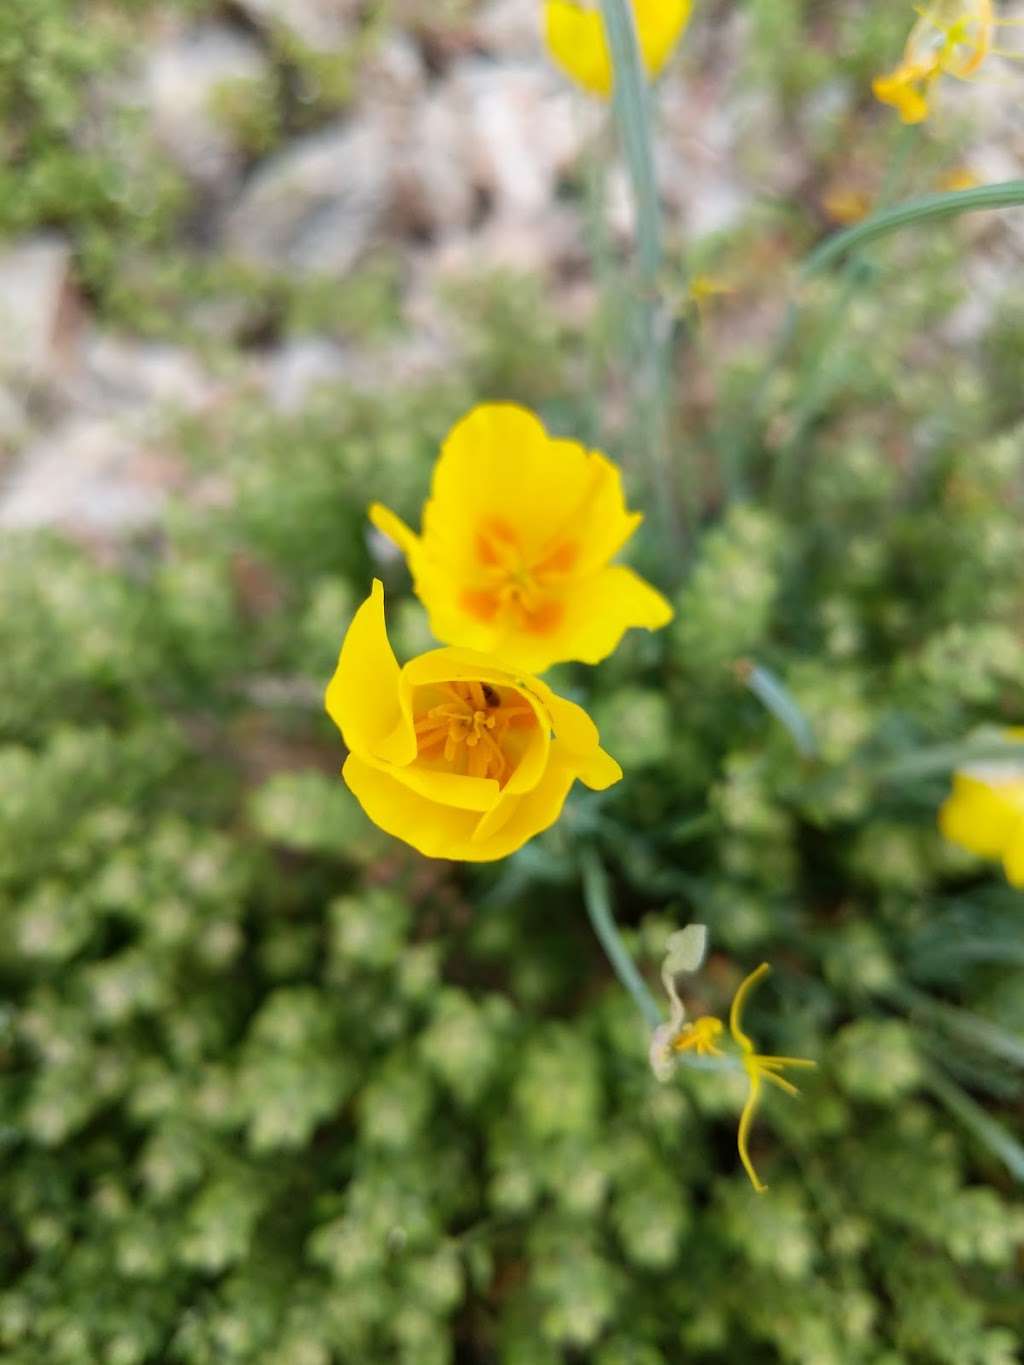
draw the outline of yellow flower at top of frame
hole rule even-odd
[[[943,74],[963,80],[972,79],[992,49],[996,18],[991,0],[933,0],[918,10],[918,18],[910,32],[900,66],[876,79],[872,88],[877,99],[897,109],[904,124],[916,124],[928,117],[931,86]]]
[[[1024,752],[1020,762],[1003,761],[974,765],[954,775],[952,793],[939,812],[939,828],[946,839],[981,857],[1001,860],[1008,880],[1014,886],[1024,889]],[[1024,726],[1006,731],[1006,738],[1024,743]]]
[[[386,634],[383,586],[375,579],[371,595],[358,610],[346,634],[324,704],[349,748],[342,775],[371,821],[428,857],[487,862],[507,856],[557,820],[569,791],[577,777],[593,789],[607,789],[623,776],[619,765],[600,747],[598,731],[583,708],[558,696],[541,681],[485,656],[452,647],[430,651],[399,667]]]
[[[598,0],[544,0],[545,41],[553,60],[569,78],[586,90],[607,99],[611,96],[613,85],[613,64]],[[664,67],[688,23],[693,0],[632,0],[632,8],[640,54],[648,77],[653,80]]]
[[[479,405],[451,430],[437,462],[419,536],[389,509],[374,503],[369,512],[373,524],[405,552],[417,593],[428,611],[433,634],[441,641],[499,657],[504,662],[537,674],[562,661],[598,662],[613,651],[628,627],[656,629],[666,625],[674,613],[665,598],[628,567],[608,563],[641,523],[642,515],[626,511],[619,471],[606,457],[575,442],[551,438],[535,415],[516,405]]]

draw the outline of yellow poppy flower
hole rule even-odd
[[[919,17],[910,32],[900,66],[876,79],[872,88],[877,99],[896,108],[905,124],[922,122],[929,115],[931,87],[943,74],[967,81],[974,76],[992,50],[995,27],[1003,21],[996,18],[991,0],[932,0],[918,11]]]
[[[816,1067],[814,1060],[791,1057],[762,1055],[756,1052],[753,1042],[742,1030],[742,1011],[750,990],[771,971],[769,963],[763,963],[745,979],[738,989],[731,1005],[729,1024],[731,1034],[741,1051],[741,1060],[749,1081],[748,1095],[741,1114],[738,1130],[738,1148],[741,1161],[756,1191],[761,1194],[768,1188],[759,1179],[749,1152],[749,1136],[755,1112],[760,1099],[763,1081],[767,1081],[793,1096],[799,1093],[796,1086],[780,1074],[786,1067],[807,1069]]]
[[[545,0],[545,41],[554,61],[570,79],[588,91],[604,98],[610,98],[613,86],[613,65],[602,16],[597,1],[582,3],[577,0]],[[693,0],[631,0],[638,43],[644,67],[652,80],[661,72],[688,23]]]
[[[947,839],[981,857],[1002,860],[1007,878],[1013,886],[1024,888],[1024,757],[1020,764],[997,762],[976,765],[955,774],[952,793],[941,809],[939,817],[940,830]],[[1007,738],[1024,742],[1024,726],[1007,731]]]
[[[666,625],[674,613],[665,598],[629,568],[608,563],[640,524],[642,515],[626,512],[619,471],[607,458],[572,441],[551,438],[537,417],[518,405],[479,405],[457,424],[447,438],[434,470],[431,495],[424,509],[421,536],[388,509],[375,503],[368,512],[374,525],[402,549],[438,640],[491,655],[536,674],[561,661],[599,662],[613,651],[628,627],[655,629]]]
[[[428,857],[486,862],[506,856],[556,821],[575,778],[600,791],[621,779],[621,767],[600,747],[597,729],[584,710],[552,692],[543,682],[469,650],[446,648],[428,652],[399,667],[386,634],[383,585],[375,579],[370,597],[359,608],[343,641],[336,671],[326,692],[326,709],[341,731],[350,752],[342,776],[372,821]]]

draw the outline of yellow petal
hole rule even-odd
[[[350,753],[343,768],[343,777],[369,818],[386,832],[408,843],[428,857],[461,858],[480,817],[477,813],[440,804],[399,781],[395,774],[369,764],[356,753]]]
[[[673,617],[673,610],[666,598],[631,569],[621,565],[610,565],[586,580],[571,583],[564,596],[565,615],[559,627],[547,637],[532,638],[526,642],[503,640],[500,646],[510,653],[517,648],[523,652],[524,662],[541,673],[554,662],[569,659],[595,665],[613,652],[627,629],[636,627],[654,630],[664,627]]]
[[[553,725],[560,760],[573,767],[576,775],[591,789],[604,790],[620,780],[623,776],[620,764],[601,748],[597,727],[583,708],[556,694],[539,679],[534,684],[541,693]]]
[[[473,777],[434,768],[416,762],[401,766],[372,764],[393,775],[402,785],[438,804],[481,813],[491,810],[501,798],[502,792],[498,782],[491,778]]]
[[[596,0],[587,5],[568,0],[545,0],[545,39],[554,61],[572,80],[588,91],[604,98],[610,97],[613,85],[613,67],[601,14]],[[643,64],[649,78],[658,76],[687,25],[692,8],[692,0],[633,0],[634,23]]]
[[[748,1094],[739,1121],[737,1141],[740,1158],[756,1192],[760,1194],[766,1191],[767,1187],[758,1176],[749,1152],[749,1137],[754,1116],[759,1102],[761,1089],[761,1077],[756,1068],[748,1068],[749,1087]]]
[[[396,514],[382,504],[374,502],[367,511],[371,522],[379,531],[393,541],[396,546],[408,557],[419,549],[420,537]]]
[[[1008,880],[1014,887],[1024,889],[1024,817],[1018,823],[1010,836],[1003,855],[1004,868]]]
[[[965,773],[957,773],[954,777],[952,794],[940,810],[939,827],[945,838],[979,856],[992,858],[1002,856],[1024,815],[1024,782],[1012,782],[995,785]]]
[[[383,585],[375,579],[371,594],[357,611],[343,641],[336,670],[327,688],[325,703],[327,711],[340,730],[350,750],[395,763],[409,763],[416,756],[417,748],[411,713],[403,704],[399,668],[386,634]]]
[[[402,783],[397,776],[365,762],[357,755],[351,753],[342,770],[345,780],[370,819],[388,833],[408,843],[425,856],[465,861],[492,861],[507,856],[557,820],[573,780],[573,773],[558,763],[549,764],[539,785],[531,792],[521,797],[503,797],[491,812],[482,815],[441,805]]]
[[[481,820],[474,838],[474,856],[479,859],[490,860],[503,857],[516,850],[537,834],[553,825],[559,817],[575,777],[575,772],[558,761],[553,747],[552,757],[541,781],[532,791],[519,798],[508,798],[510,805],[502,811],[501,804]]]
[[[893,107],[899,112],[902,122],[909,125],[919,123],[925,120],[929,112],[929,107],[926,95],[912,77],[899,70],[888,75],[877,77],[873,83],[873,93],[879,101]]]
[[[650,77],[656,77],[664,67],[687,26],[692,8],[692,0],[632,0],[638,39],[645,68]]]
[[[609,98],[612,88],[612,65],[600,11],[568,0],[545,0],[545,40],[553,60],[569,78],[586,90],[603,98]]]
[[[552,439],[534,413],[513,404],[484,404],[474,409],[454,427],[445,442],[434,473],[431,495],[424,512],[424,539],[430,556],[464,572],[479,572],[478,539],[481,529],[497,524],[511,530],[528,561],[533,562],[568,539],[573,547],[572,572],[584,572],[612,556],[639,525],[641,516],[626,512],[619,472],[607,458],[573,441]]]

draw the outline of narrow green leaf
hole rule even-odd
[[[968,190],[947,192],[921,197],[876,214],[826,240],[804,262],[801,272],[805,278],[820,272],[848,253],[902,228],[952,217],[965,213],[1024,205],[1024,180],[1014,180]]]
[[[660,213],[652,147],[648,86],[636,36],[631,8],[625,0],[601,0],[601,7],[614,69],[614,107],[621,131],[636,202],[639,257],[643,271],[645,288],[653,292],[661,264]]]
[[[947,1077],[935,1066],[926,1073],[925,1085],[938,1100],[985,1146],[1002,1161],[1012,1176],[1020,1183],[1024,1183],[1024,1145],[998,1121],[993,1118],[960,1087]]]
[[[1024,1069],[1024,1038],[980,1016],[933,998],[909,986],[901,986],[886,993],[907,1007],[921,1020],[945,1032],[1010,1064]]]
[[[871,774],[877,781],[895,783],[926,777],[945,775],[973,764],[1012,762],[1024,765],[1024,746],[1018,741],[1007,739],[1004,733],[994,728],[977,732],[963,741],[922,748],[872,767]]]
[[[789,733],[801,757],[811,760],[818,756],[816,739],[809,720],[792,695],[779,678],[764,666],[743,659],[736,666],[736,672],[740,679]]]

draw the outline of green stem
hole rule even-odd
[[[965,213],[1024,205],[1024,180],[1015,180],[968,190],[947,192],[913,199],[892,209],[877,213],[822,243],[804,262],[801,273],[805,278],[821,271],[843,256],[906,226],[940,220]]]
[[[1024,1183],[1024,1148],[1009,1131],[955,1083],[946,1077],[937,1066],[930,1066],[925,1075],[925,1086],[979,1141],[1000,1158],[1012,1176],[1018,1181]]]
[[[667,413],[670,396],[670,378],[667,357],[672,328],[659,303],[660,277],[663,262],[660,208],[653,152],[649,94],[631,9],[626,0],[599,0],[614,70],[614,107],[632,185],[636,212],[640,339],[640,380],[635,402],[636,427],[642,432],[649,473],[649,483],[668,563],[678,562],[681,536],[674,487],[670,476]],[[692,540],[695,519],[693,491],[684,479],[685,506]]]
[[[663,1022],[663,1015],[648,986],[623,942],[614,919],[608,875],[599,855],[593,847],[584,847],[580,853],[584,898],[591,924],[619,980],[633,998],[648,1027],[653,1030]]]

